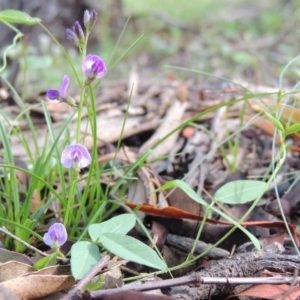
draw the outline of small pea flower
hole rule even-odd
[[[43,239],[45,244],[57,250],[66,242],[68,237],[66,229],[63,224],[59,223],[54,223],[54,224],[50,226],[47,233],[45,233]]]
[[[89,152],[86,147],[80,144],[74,144],[67,146],[63,151],[61,157],[61,163],[62,163],[64,167],[69,168],[73,167],[75,169],[79,171],[80,169],[88,166],[91,162],[91,157]]]
[[[52,100],[57,100],[61,102],[65,102],[71,106],[74,107],[78,106],[77,105],[75,100],[67,94],[67,90],[69,86],[69,78],[66,74],[63,78],[62,84],[59,90],[53,89],[51,89],[47,90],[46,94],[49,99]]]
[[[85,84],[87,85],[91,83],[94,79],[99,79],[103,77],[107,74],[107,69],[105,63],[99,56],[90,54],[84,58],[82,65],[82,69],[85,74],[87,78],[87,79]]]
[[[90,12],[87,10],[85,10],[84,15],[84,23],[85,27],[89,33],[93,29],[96,22],[96,20],[97,14],[95,10],[93,10]]]

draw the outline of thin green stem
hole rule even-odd
[[[64,220],[64,224],[67,228],[70,224],[70,220],[68,219],[72,218],[70,216],[71,212],[74,208],[75,196],[77,184],[78,174],[79,176],[79,172],[78,170],[74,168],[69,172],[72,173],[72,177],[71,184],[69,192],[69,198],[68,196],[67,206],[65,212]],[[74,223],[73,225],[75,225]]]
[[[206,207],[206,210],[202,220],[201,223],[200,227],[197,233],[197,235],[194,242],[193,246],[190,252],[190,255],[188,256],[186,261],[188,261],[192,258],[194,253],[197,246],[198,241],[200,240],[200,236],[203,231],[205,224],[206,220],[208,217],[211,210],[211,206],[215,203],[212,202],[209,206]]]

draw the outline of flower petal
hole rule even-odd
[[[90,76],[91,74],[91,70],[92,66],[95,62],[95,60],[94,55],[89,54],[89,55],[86,56],[83,61],[82,66],[82,71],[87,75],[85,76]]]
[[[60,97],[60,93],[59,91],[54,89],[49,89],[51,90],[47,90],[46,94],[47,96],[50,100],[58,100]]]
[[[105,64],[103,60],[101,58],[97,63],[96,78],[99,78],[97,79],[104,77],[107,73],[106,65]]]
[[[62,84],[59,92],[61,97],[62,98],[66,98],[67,95],[66,95],[68,87],[69,87],[69,82],[70,80],[68,75],[65,75],[63,78]]]

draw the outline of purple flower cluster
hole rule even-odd
[[[75,45],[79,47],[82,50],[85,45],[85,35],[83,30],[79,22],[77,20],[73,26],[73,30],[69,29],[70,28],[66,29],[66,35],[69,40],[73,41]],[[97,13],[93,10],[90,13],[87,9],[84,14],[84,23],[86,30],[86,34],[88,34],[93,29],[96,22]]]
[[[93,54],[89,54],[83,59],[82,66],[82,70],[86,76],[85,85],[91,84],[95,79],[99,79],[103,77],[107,74],[107,69],[104,60],[98,56]],[[62,82],[60,89],[49,89],[46,93],[47,97],[51,100],[57,100],[61,102],[65,102],[71,106],[76,107],[77,105],[75,100],[66,93],[68,89],[70,81],[69,76],[65,75]],[[67,38],[71,40],[81,49],[85,46],[85,34],[80,24],[77,20],[74,25],[72,30],[68,28],[66,31]],[[86,29],[86,33],[90,32],[93,28],[96,21],[97,14],[93,9],[90,13],[87,9],[84,14],[84,24]]]
[[[63,151],[61,157],[61,162],[67,169],[72,167],[77,170],[88,166],[91,162],[91,157],[86,147],[80,144],[74,144],[66,147]],[[93,9],[90,13],[87,9],[84,13],[84,17],[83,22],[86,30],[85,34],[79,22],[77,20],[75,23],[72,30],[68,28],[66,31],[66,35],[68,39],[73,41],[79,48],[81,51],[86,45],[86,38],[91,30],[93,29],[96,21],[97,14]],[[104,60],[98,56],[93,54],[89,54],[82,60],[82,70],[85,75],[85,86],[89,85],[96,79],[103,78],[107,73],[107,69]],[[50,89],[45,93],[50,100],[57,100],[68,104],[73,107],[77,106],[76,101],[71,97],[67,93],[70,83],[70,79],[68,75],[64,75],[60,89]]]

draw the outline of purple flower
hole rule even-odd
[[[59,223],[54,223],[54,224],[50,226],[47,233],[45,233],[43,238],[45,244],[51,247],[58,248],[64,244],[67,240],[67,236],[68,237],[66,229],[63,224]]]
[[[61,163],[65,166],[63,167],[69,168],[73,167],[80,170],[80,169],[88,166],[91,162],[91,157],[89,152],[86,147],[80,144],[74,144],[66,147],[63,151],[61,157]]]
[[[46,94],[49,99],[52,100],[57,100],[61,102],[65,102],[69,104],[71,106],[77,106],[75,100],[69,96],[67,94],[67,90],[69,86],[69,78],[66,74],[63,78],[62,84],[59,90],[53,89],[51,89],[47,90]]]
[[[85,73],[87,77],[87,81],[86,84],[88,84],[92,82],[95,78],[99,79],[103,77],[107,74],[107,70],[104,62],[99,56],[90,54],[84,58],[82,65],[82,69],[84,73]]]

